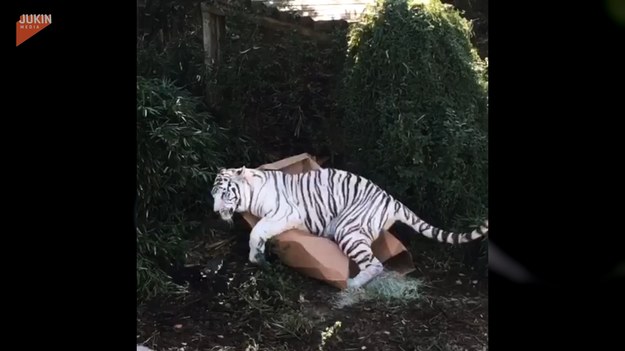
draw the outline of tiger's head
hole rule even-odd
[[[234,212],[243,212],[244,210],[242,202],[242,192],[244,183],[247,179],[247,170],[244,166],[239,168],[230,168],[226,169],[222,168],[217,175],[213,184],[211,194],[214,199],[214,212],[218,212],[222,220],[231,222]]]

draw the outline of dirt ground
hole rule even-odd
[[[488,338],[487,277],[481,277],[473,269],[456,258],[459,249],[418,238],[412,239],[410,247],[417,270],[408,276],[421,279],[420,297],[416,302],[396,301],[388,302],[371,300],[338,309],[330,302],[339,293],[338,289],[296,273],[273,258],[269,267],[262,269],[247,263],[247,240],[245,229],[240,229],[229,235],[227,231],[212,232],[198,238],[189,253],[189,266],[172,273],[179,283],[188,283],[186,292],[167,300],[155,301],[138,310],[137,342],[157,350],[176,350],[183,351],[208,350],[320,350],[322,333],[338,321],[340,325],[326,341],[323,350],[486,350]]]

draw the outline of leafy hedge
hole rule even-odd
[[[196,21],[199,14],[199,2],[181,4],[168,0],[154,0],[149,2],[146,11],[152,19],[151,35],[145,36],[140,33],[137,42],[137,143],[137,293],[139,301],[144,301],[179,289],[165,271],[170,265],[184,263],[185,244],[212,206],[209,192],[214,172],[217,167],[255,163],[259,150],[248,137],[235,133],[218,125],[214,113],[205,105],[206,79],[213,73],[207,71],[204,63],[200,21]]]
[[[201,23],[197,21],[199,14],[199,2],[194,0],[191,2],[182,4],[177,1],[167,0],[148,0],[146,9],[143,17],[152,19],[150,27],[151,34],[138,33],[137,44],[137,75],[142,77],[157,78],[172,80],[175,84],[188,90],[195,96],[202,96],[205,88],[206,70],[204,66],[204,60]]]
[[[244,16],[234,15],[228,17],[222,62],[213,73],[210,88],[223,98],[214,104],[223,118],[222,122],[237,134],[250,136],[259,149],[259,162],[265,162],[303,152],[328,155],[332,147],[333,134],[337,131],[339,113],[336,98],[344,62],[346,45],[346,30],[338,29],[330,35],[330,42],[318,42],[292,31],[276,31],[251,23]]]
[[[209,113],[203,112],[201,100],[165,79],[137,77],[137,218],[137,265],[138,295],[140,299],[148,299],[173,287],[162,268],[183,258],[182,240],[198,225],[207,207],[208,191],[215,172],[224,162],[224,142],[228,139]]]
[[[435,225],[457,230],[465,230],[487,217],[488,200],[487,109],[488,105],[486,63],[480,59],[470,42],[471,31],[469,23],[450,7],[437,0],[433,0],[424,5],[417,1],[389,0],[378,2],[362,23],[351,30],[341,101],[344,109],[343,129],[346,154],[352,162],[350,167],[378,182]]]

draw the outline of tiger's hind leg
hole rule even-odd
[[[340,230],[336,233],[336,240],[339,246],[344,253],[359,266],[360,272],[353,278],[347,280],[348,289],[356,289],[362,287],[383,272],[383,265],[373,254],[371,247],[371,238],[362,231],[348,232],[343,232],[342,234]]]

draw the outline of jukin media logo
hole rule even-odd
[[[18,46],[48,26],[52,23],[52,14],[25,14],[20,16],[20,20],[16,24],[16,46]]]

